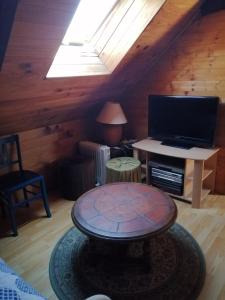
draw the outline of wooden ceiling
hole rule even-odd
[[[194,0],[167,0],[162,8],[146,28],[114,72],[110,75],[56,79],[44,79],[67,28],[77,3],[77,0],[20,0],[18,5],[14,22],[0,75],[0,105],[1,109],[0,130],[1,135],[30,129],[58,123],[86,116],[95,117],[95,113],[103,101],[114,99],[121,101],[128,91],[139,84],[147,72],[168,48],[190,23],[198,12],[202,1]]]

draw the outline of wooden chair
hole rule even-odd
[[[19,139],[18,135],[11,135],[13,136],[4,137],[0,139],[0,170],[1,174],[0,179],[0,198],[4,214],[7,211],[10,218],[12,231],[15,236],[18,234],[17,229],[15,214],[17,208],[22,207],[29,206],[29,203],[35,200],[39,199],[43,199],[44,207],[46,211],[47,217],[51,217],[51,213],[48,204],[47,194],[45,184],[44,177],[32,171],[28,170],[23,170],[21,154],[20,150]],[[18,199],[18,194],[21,189],[22,199]]]

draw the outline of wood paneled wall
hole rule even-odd
[[[78,0],[20,0],[18,6],[14,23],[0,75],[0,86],[1,90],[0,97],[1,114],[0,123],[0,135],[15,132],[22,131],[67,121],[86,116],[88,112],[92,110],[95,104],[110,99],[115,99],[121,101],[123,93],[133,85],[137,83],[137,78],[142,79],[142,68],[148,67],[144,64],[146,55],[150,60],[155,59],[156,53],[148,50],[161,39],[161,48],[158,48],[157,55],[172,40],[181,29],[180,21],[188,22],[191,10],[196,11],[199,5],[200,0],[186,0],[184,5],[183,0],[168,0],[166,3],[135,44],[112,75],[50,79],[44,79],[47,73],[77,5]]]
[[[95,139],[95,117],[103,101],[115,99],[122,102],[124,96],[133,86],[137,86],[143,79],[143,75],[149,67],[146,61],[155,61],[156,57],[165,50],[168,44],[176,37],[198,8],[201,1],[197,0],[168,0],[131,49],[114,72],[110,75],[56,79],[45,79],[46,75],[76,7],[78,0],[20,0],[18,6],[4,61],[0,75],[0,136],[17,132],[20,135],[25,166],[44,173],[47,177],[52,179],[55,173],[53,163],[59,159],[72,153],[72,149],[78,140],[86,138]]]
[[[221,149],[219,154],[216,181],[216,191],[220,193],[225,193],[225,10],[199,18],[174,44],[167,53],[160,58],[153,68],[143,74],[143,79],[139,86],[126,95],[126,100],[124,104],[129,120],[129,131],[130,136],[141,138],[147,136],[147,99],[149,94],[186,95],[206,95],[219,96],[221,99],[221,104],[219,110],[219,118],[217,128],[216,143]]]
[[[65,158],[74,158],[77,153],[77,143],[78,141],[87,139],[87,132],[89,132],[87,126],[90,122],[85,119],[77,119],[79,120],[65,122],[55,125],[51,125],[27,131],[21,132],[20,137],[21,150],[23,159],[23,165],[25,169],[35,170],[45,175],[46,180],[49,188],[56,188],[58,181],[58,173],[61,160]]]

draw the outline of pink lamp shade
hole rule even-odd
[[[117,102],[106,102],[96,120],[97,120],[97,122],[105,124],[118,125],[127,123],[127,120],[119,103]]]
[[[113,146],[118,145],[121,139],[122,135],[122,124],[128,123],[127,122],[127,120],[119,103],[118,102],[114,102],[108,101],[110,102],[106,102],[99,114],[96,120],[98,122],[102,124],[103,124],[102,129],[103,139],[106,144],[110,146]]]

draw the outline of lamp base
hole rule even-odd
[[[109,125],[104,124],[103,126],[102,124],[102,129],[103,141],[109,146],[115,146],[119,144],[122,137],[122,125]]]

